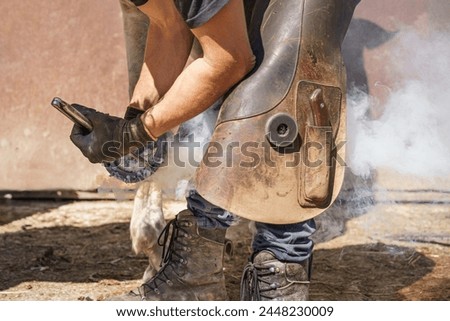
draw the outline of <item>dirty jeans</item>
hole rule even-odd
[[[278,260],[288,262],[294,262],[299,263],[307,259],[311,256],[313,249],[313,241],[309,239],[316,229],[314,219],[292,224],[286,224],[280,225],[255,222],[256,231],[253,240],[252,248],[254,253],[264,250],[268,250],[273,253]],[[198,225],[207,228],[228,228],[236,219],[232,214],[210,203],[195,191],[191,191],[187,198],[188,207],[194,214],[197,218]]]

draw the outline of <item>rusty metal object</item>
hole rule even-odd
[[[126,183],[136,183],[144,180],[154,174],[159,167],[164,163],[167,150],[167,145],[165,139],[166,135],[156,141],[156,147],[148,145],[147,147],[140,150],[135,150],[128,154],[112,162],[107,163],[103,163],[103,165],[110,175]],[[79,125],[86,129],[87,133],[91,132],[93,128],[91,121],[71,105],[64,101],[59,97],[55,97],[50,104],[54,107],[74,123]]]
[[[87,118],[72,106],[66,102],[61,99],[61,98],[56,97],[52,100],[51,105],[54,107],[74,123],[79,125],[84,128],[89,132],[93,131],[93,126],[89,119]]]
[[[254,7],[250,29],[250,35],[257,62],[256,70],[237,86],[229,95],[223,105],[211,142],[196,175],[197,191],[212,203],[240,216],[253,220],[276,224],[294,223],[315,217],[329,207],[338,194],[343,180],[345,163],[346,109],[345,94],[346,77],[341,54],[341,45],[356,4],[360,1],[328,0],[273,0],[258,2]],[[296,139],[283,146],[269,143],[266,139],[267,122],[272,118],[283,114],[288,115],[296,121],[298,133]]]

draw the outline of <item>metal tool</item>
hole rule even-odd
[[[89,119],[86,117],[80,112],[72,106],[58,97],[54,97],[51,103],[51,105],[54,107],[73,122],[81,126],[87,130],[89,132],[93,131],[93,126]]]
[[[126,183],[135,183],[144,180],[153,174],[164,162],[167,151],[167,145],[163,139],[159,139],[141,150],[136,150],[127,155],[123,156],[112,162],[103,164],[110,175]],[[51,105],[54,107],[74,123],[79,125],[86,129],[87,133],[91,132],[93,130],[93,126],[90,120],[80,112],[72,106],[58,97],[52,99]]]

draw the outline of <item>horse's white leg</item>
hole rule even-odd
[[[161,190],[156,183],[146,181],[140,185],[135,196],[133,212],[130,224],[130,232],[133,250],[137,253],[143,253],[149,257],[149,265],[144,273],[144,281],[150,278],[157,272],[161,260],[162,250],[157,243],[158,238],[162,231],[165,225],[164,215],[162,209],[162,195]]]

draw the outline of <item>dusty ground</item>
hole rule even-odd
[[[416,190],[393,193],[396,202],[380,201],[370,207],[356,207],[349,200],[338,202],[332,211],[319,217],[318,222],[321,227],[316,235],[317,244],[314,256],[314,270],[311,291],[312,300],[450,300],[450,193],[444,191]],[[7,200],[0,202],[0,300],[101,300],[111,295],[124,293],[140,284],[140,277],[146,266],[146,259],[131,252],[129,239],[128,224],[132,208],[132,202],[100,201],[65,202],[51,201],[28,201]],[[235,255],[226,259],[226,276],[228,292],[232,300],[238,300],[240,275],[248,256],[251,236],[248,229],[248,222],[242,221],[238,225],[230,229],[228,237],[234,241]],[[372,201],[370,194],[366,199]],[[360,198],[358,204],[364,203]]]

